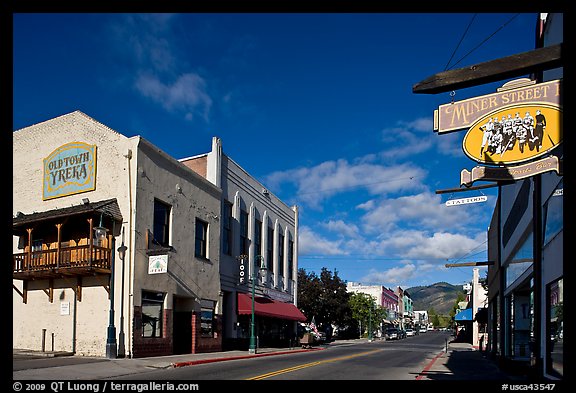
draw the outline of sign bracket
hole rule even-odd
[[[464,188],[455,188],[440,190],[436,190],[435,193],[438,194],[452,193],[459,192],[463,192],[481,189],[497,187],[497,186],[506,184],[510,184],[513,182],[509,181],[511,182],[500,182],[481,185],[468,187]]]

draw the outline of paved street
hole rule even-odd
[[[453,337],[447,332],[430,332],[422,335],[395,341],[342,340],[304,350],[300,348],[274,348],[262,349],[255,355],[250,355],[245,351],[232,351],[202,354],[193,354],[135,359],[119,359],[89,358],[73,356],[44,357],[32,354],[15,353],[13,360],[13,377],[14,381],[39,380],[186,380],[276,379],[293,380],[367,380],[371,379],[386,380],[461,380],[524,381],[527,377],[519,375],[508,375],[500,371],[495,363],[467,344],[449,342]]]

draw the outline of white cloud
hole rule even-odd
[[[462,135],[457,132],[439,135],[433,131],[433,122],[431,118],[420,118],[409,122],[403,121],[398,121],[394,127],[387,127],[382,130],[382,142],[392,147],[381,152],[381,156],[386,159],[397,159],[409,157],[417,154],[425,152],[435,147],[437,152],[441,154],[458,157],[462,155],[461,143]]]
[[[419,230],[396,230],[393,237],[383,239],[380,243],[380,249],[392,255],[401,255],[405,258],[410,259],[420,259],[424,260],[428,259],[445,260],[464,257],[468,255],[473,251],[477,251],[481,245],[485,242],[486,232],[477,233],[472,237],[461,234],[456,234],[445,232],[435,232],[431,235]]]
[[[345,251],[341,250],[341,241],[331,241],[315,233],[310,227],[302,226],[299,230],[298,247],[299,245],[299,255],[346,255]]]
[[[464,228],[470,224],[471,217],[468,210],[450,208],[445,206],[440,195],[432,194],[429,192],[425,192],[419,194],[379,200],[378,205],[374,203],[373,208],[366,213],[362,218],[362,225],[365,230],[370,233],[387,233],[398,228],[400,226],[412,226],[424,229],[452,229]]]
[[[213,101],[207,91],[207,82],[199,73],[186,70],[188,63],[179,54],[179,49],[175,44],[180,41],[178,35],[174,30],[174,22],[178,14],[128,14],[122,17],[121,22],[112,26],[113,40],[119,52],[118,57],[125,59],[117,64],[130,64],[134,68],[129,75],[136,75],[132,82],[135,90],[143,96],[159,104],[166,110],[170,112],[180,114],[186,119],[190,121],[198,117],[208,121]]]
[[[273,173],[267,177],[266,183],[273,187],[278,187],[283,183],[294,183],[297,187],[297,197],[299,204],[303,203],[315,208],[320,208],[320,203],[325,199],[340,193],[344,193],[361,188],[374,195],[381,195],[394,192],[420,190],[425,189],[420,180],[426,175],[426,170],[411,164],[404,164],[391,166],[385,165],[364,163],[352,164],[343,159],[333,161],[327,161],[310,168],[299,168],[286,171]]]
[[[320,224],[329,231],[336,233],[342,237],[355,238],[359,236],[359,229],[357,225],[349,223],[346,223],[342,220],[331,220],[326,223]]]
[[[166,84],[156,77],[149,74],[142,74],[136,81],[136,88],[143,96],[147,97],[160,104],[169,111],[176,111],[183,112],[188,119],[193,118],[198,111],[207,122],[210,109],[212,104],[212,100],[206,92],[206,83],[199,75],[192,73],[181,75],[173,84]]]
[[[375,269],[371,269],[367,275],[363,277],[360,281],[367,284],[372,283],[394,287],[413,278],[419,273],[416,265],[412,263],[409,263],[402,266],[395,267],[382,271],[378,271]]]
[[[440,258],[447,259],[460,258],[468,254],[478,246],[478,240],[466,236],[461,234],[444,233],[434,233],[432,237],[428,237],[419,244],[416,245],[409,250],[406,255],[407,257],[426,258]]]
[[[356,208],[362,210],[370,210],[374,208],[376,203],[374,200],[370,200],[366,202],[358,205],[357,204]]]

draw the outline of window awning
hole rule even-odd
[[[472,308],[468,308],[457,313],[454,318],[456,322],[457,321],[473,321]]]
[[[267,298],[256,296],[254,300],[254,313],[257,315],[276,318],[305,322],[307,319],[303,313],[293,304],[282,302]],[[252,298],[250,294],[242,293],[238,293],[238,314],[241,315],[252,314]]]

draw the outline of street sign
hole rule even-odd
[[[467,204],[479,203],[486,202],[488,198],[486,197],[488,196],[475,196],[477,197],[472,197],[456,199],[446,201],[445,205],[449,207]]]

